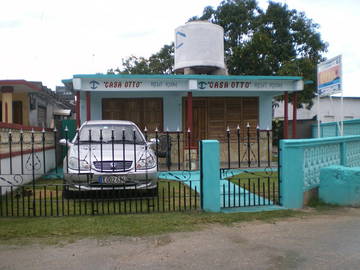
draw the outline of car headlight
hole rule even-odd
[[[154,168],[156,165],[156,160],[153,155],[152,155],[148,153],[144,153],[137,162],[136,167],[136,169],[143,170]]]
[[[73,157],[70,157],[68,161],[68,167],[71,169],[75,170],[86,171],[90,170],[90,168],[89,163],[85,160],[80,160],[80,162],[77,158]]]

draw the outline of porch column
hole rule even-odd
[[[75,106],[76,118],[76,125],[78,129],[80,126],[80,122],[81,124],[80,119],[80,93],[78,90],[76,93],[76,102]]]
[[[200,180],[200,193],[201,207],[204,211],[213,212],[220,212],[221,210],[220,186],[219,183],[220,159],[220,146],[219,141],[215,140],[203,140],[199,142],[200,154],[200,169],[201,173]]]
[[[13,101],[13,94],[14,88],[11,86],[4,86],[1,88],[2,98],[2,122],[9,123],[13,123],[13,105],[12,107]]]
[[[288,92],[286,92],[288,91],[284,92],[284,119],[283,134],[283,138],[286,139],[288,138]]]
[[[191,132],[193,132],[193,116],[192,99],[192,92],[188,92],[187,99],[187,128],[190,129]]]
[[[292,132],[292,138],[295,139],[296,139],[297,136],[296,131],[297,125],[296,127],[297,123],[297,92],[294,92],[293,95],[293,109]]]
[[[86,119],[87,121],[91,120],[91,103],[90,105],[91,99],[90,93],[88,90],[86,93]]]

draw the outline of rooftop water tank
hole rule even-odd
[[[222,27],[205,21],[193,21],[186,24],[175,29],[175,63],[174,68],[177,73],[196,73],[213,74],[218,70],[225,70],[224,55],[224,39],[223,41],[224,31]],[[186,72],[183,72],[187,70],[193,70]]]

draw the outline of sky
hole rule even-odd
[[[192,16],[201,15],[205,6],[217,7],[221,0],[184,0],[180,1],[166,0],[134,0],[130,1],[112,0],[95,1],[91,0],[14,0],[10,1],[0,0],[0,7],[1,12],[0,21],[0,80],[9,79],[23,79],[33,81],[42,81],[44,85],[54,90],[56,85],[62,85],[61,80],[71,78],[75,74],[105,73],[109,69],[121,66],[122,60],[132,55],[148,57],[152,54],[158,52],[163,45],[171,43],[174,39],[174,28],[184,24]],[[360,96],[360,89],[357,82],[360,77],[360,55],[358,47],[360,42],[360,36],[357,29],[360,24],[360,0],[279,0],[275,2],[286,3],[290,9],[294,9],[305,12],[306,16],[320,25],[319,31],[323,40],[329,43],[328,52],[323,56],[331,58],[341,54],[343,63],[343,87],[345,96]],[[258,0],[260,6],[265,9],[267,5],[267,0]]]

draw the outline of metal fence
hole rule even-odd
[[[256,129],[255,136],[251,136],[250,126],[248,124],[243,135],[238,127],[234,135],[228,128],[226,132],[225,148],[227,148],[224,152],[224,146],[221,146],[222,153],[226,153],[225,160],[222,154],[220,174],[220,187],[221,207],[226,208],[267,206],[272,205],[280,205],[280,182],[278,174],[279,166],[277,157],[273,160],[271,131]]]
[[[136,189],[128,190],[124,187],[114,186],[107,186],[107,189],[92,190],[91,188],[84,190],[79,186],[77,191],[71,190],[69,185],[49,183],[50,184],[41,183],[35,185],[35,190],[32,185],[10,186],[10,190],[0,197],[0,217],[55,216],[101,215],[116,214],[145,213],[186,211],[199,210],[200,200],[199,194],[197,188],[198,184],[193,181],[189,181],[190,186],[185,185],[180,182],[170,181],[160,181],[156,190]]]
[[[225,208],[244,207],[251,207],[275,205],[280,205],[280,182],[278,176],[278,172],[270,168],[266,170],[257,172],[251,171],[243,171],[239,174],[229,173],[229,170],[221,170],[220,190],[221,206]]]
[[[222,168],[232,169],[233,168],[268,167],[272,166],[272,143],[271,130],[261,130],[257,127],[254,133],[248,124],[242,133],[238,125],[237,130],[232,131],[227,127],[225,138],[220,140],[222,153],[221,158],[221,162]]]
[[[58,216],[161,212],[199,210],[200,206],[199,178],[193,177],[198,172],[198,150],[192,143],[192,134],[190,130],[183,132],[166,132],[143,130],[145,141],[139,143],[140,133],[133,129],[129,132],[122,130],[118,132],[110,129],[105,140],[105,130],[88,130],[85,139],[78,135],[71,143],[66,128],[62,139],[57,130],[0,130],[1,153],[0,166],[0,216]],[[249,124],[241,131],[239,127],[233,131],[228,128],[220,138],[214,138],[221,142],[221,166],[223,170],[221,179],[226,182],[221,184],[223,207],[235,207],[234,203],[237,199],[237,206],[242,206],[277,203],[275,196],[279,185],[274,181],[267,183],[262,180],[241,180],[235,175],[231,178],[223,176],[233,168],[269,168],[274,165],[272,161],[272,139],[270,130],[250,129]],[[153,172],[166,172],[170,175],[174,175],[173,171],[179,171],[180,177],[175,175],[171,180],[153,179]],[[144,178],[127,185],[133,180],[130,171],[134,174],[142,174]],[[156,169],[151,167],[147,158],[149,152],[154,157]],[[258,204],[251,203],[255,200],[248,193],[261,195],[261,199],[256,198]],[[139,164],[140,155],[145,155],[144,164]],[[62,175],[71,176],[65,182]],[[85,179],[86,183],[75,182],[80,179]],[[107,175],[112,175],[107,180],[103,181]],[[158,186],[149,185],[156,181]],[[86,169],[81,167],[81,161]],[[59,144],[61,138],[63,145]]]

